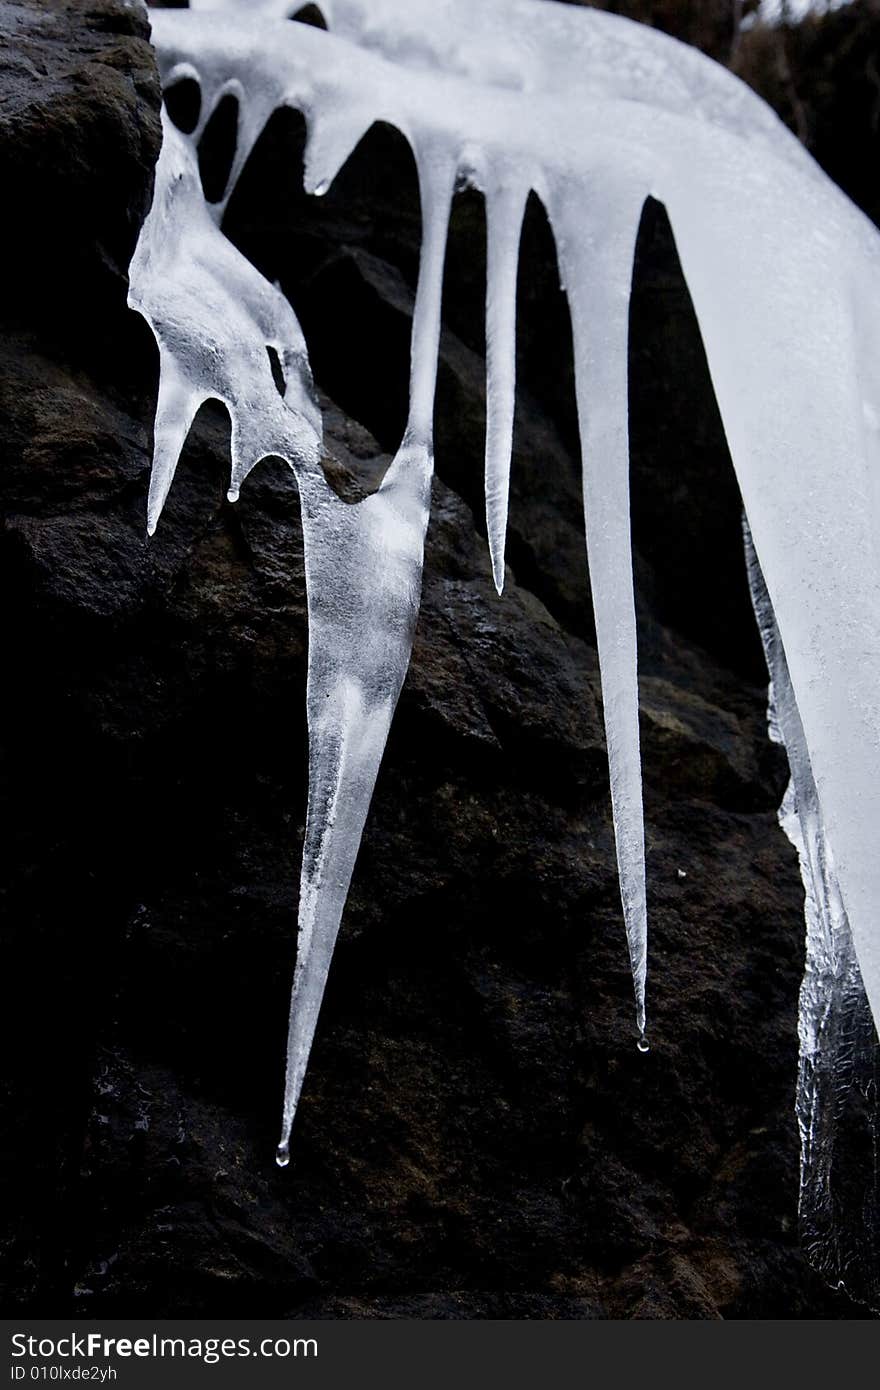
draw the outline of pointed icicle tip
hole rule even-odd
[[[636,985],[636,1021],[639,1037],[644,1040],[646,1036],[647,1021],[647,1017],[645,1001],[645,986],[643,982],[641,986]]]
[[[287,1141],[283,1141],[276,1147],[275,1159],[276,1163],[279,1168],[285,1168],[289,1165],[290,1159],[289,1145]]]
[[[331,114],[323,116],[320,110],[313,114],[310,124],[304,159],[303,186],[306,193],[319,198],[325,196],[337,175],[366,131],[370,121],[364,125],[362,118],[355,111],[347,112],[336,110]]]
[[[154,498],[148,502],[147,513],[147,523],[146,528],[148,537],[154,536],[164,507],[164,497],[160,501]]]
[[[505,565],[503,556],[499,557],[492,555],[492,568],[494,584],[498,595],[502,596],[504,587],[505,577]]]

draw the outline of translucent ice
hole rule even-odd
[[[780,723],[794,765],[805,748],[825,849],[870,1010],[880,1018],[880,857],[874,851],[880,816],[880,609],[877,360],[880,238],[758,98],[724,69],[656,31],[589,9],[523,0],[323,0],[329,32],[286,21],[301,6],[279,0],[193,0],[192,10],[154,12],[154,32],[164,84],[195,77],[203,94],[200,121],[189,138],[166,128],[155,201],[132,268],[132,299],[154,326],[163,359],[149,525],[156,524],[193,411],[209,395],[225,401],[233,420],[233,493],[260,456],[281,453],[297,472],[302,499],[310,621],[309,691],[310,787],[282,1145],[283,1160],[369,797],[408,659],[418,603],[432,464],[431,437],[444,251],[452,188],[464,178],[486,195],[488,239],[486,508],[495,585],[502,586],[515,374],[515,291],[521,217],[529,192],[537,192],[549,214],[572,315],[587,547],[594,604],[622,901],[641,1031],[644,1025],[647,932],[635,625],[629,528],[627,326],[634,247],[644,201],[653,195],[666,205],[700,325],[749,524],[752,545],[799,722]],[[355,507],[338,503],[316,463],[319,431],[300,331],[289,308],[218,231],[228,198],[257,138],[276,107],[296,106],[307,118],[306,189],[321,194],[374,121],[391,122],[409,139],[419,172],[424,235],[413,335],[409,423],[399,454],[378,492]],[[214,108],[230,92],[239,102],[237,146],[226,190],[210,208],[198,190],[194,149]],[[270,345],[283,361],[288,391],[280,402],[267,361]],[[803,1009],[815,1012],[822,982],[804,993]]]
[[[447,208],[440,196],[432,222],[429,202],[413,342],[412,408],[406,438],[379,491],[354,507],[337,499],[320,469],[320,428],[300,331],[288,303],[227,242],[204,207],[193,148],[166,119],[153,205],[132,264],[130,302],[149,320],[160,347],[160,379],[147,529],[153,531],[169,491],[181,449],[199,404],[210,397],[224,402],[232,420],[231,498],[259,459],[270,453],[286,459],[296,473],[301,499],[310,635],[307,693],[310,786],[300,895],[299,940],[292,1000],[282,1143],[286,1149],[340,919],[393,710],[407,667],[419,601],[423,542],[430,498],[432,409]],[[275,385],[267,347],[276,350],[287,384],[283,401]]]
[[[853,1296],[875,1308],[880,1307],[880,1270],[877,1263],[880,1228],[880,1170],[877,1151],[877,1096],[880,1077],[880,1047],[856,956],[800,718],[779,633],[748,527],[744,526],[749,584],[771,678],[769,709],[770,735],[786,747],[792,777],[780,811],[780,823],[798,852],[805,895],[807,930],[806,966],[799,1006],[799,1065],[796,1104],[802,1151],[799,1209],[802,1241],[814,1265],[834,1284],[843,1284]]]

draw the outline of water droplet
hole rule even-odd
[[[276,1149],[276,1163],[279,1168],[286,1168],[290,1162],[289,1145],[285,1142],[281,1142]]]
[[[650,1051],[650,1046],[646,1038],[643,1036],[637,1040],[637,1050],[644,1055]]]
[[[322,197],[328,192],[330,185],[330,180],[324,179],[317,184],[314,189],[314,196],[318,197]]]
[[[231,503],[236,503],[239,499],[240,494],[238,488],[229,488],[227,495],[228,501]]]

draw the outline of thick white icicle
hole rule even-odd
[[[415,470],[403,476],[386,477],[379,491],[359,504],[347,505],[329,495],[323,480],[308,476],[300,483],[308,594],[309,648],[307,707],[309,734],[309,798],[300,891],[298,948],[291,1002],[282,1129],[277,1158],[282,1167],[289,1158],[289,1142],[340,921],[393,711],[407,668],[420,595],[423,540],[428,512],[428,484]]]
[[[520,185],[503,184],[486,193],[487,265],[486,326],[486,362],[487,366],[485,484],[487,532],[495,586],[500,596],[504,584],[511,456],[513,439],[516,371],[516,305],[520,237],[526,197]]]
[[[416,148],[422,200],[423,240],[411,346],[411,406],[404,440],[378,491],[357,505],[345,506],[309,478],[301,486],[309,609],[309,660],[307,698],[309,733],[309,801],[301,880],[298,947],[290,1012],[282,1131],[276,1157],[280,1167],[288,1164],[290,1138],[332,955],[370,801],[393,714],[408,664],[420,598],[424,539],[429,513],[433,458],[432,437],[443,271],[454,165],[424,155]]]
[[[640,756],[636,629],[630,531],[628,409],[628,319],[635,246],[645,195],[645,189],[608,170],[605,177],[588,190],[560,190],[550,201],[551,220],[559,239],[561,269],[571,308],[578,414],[581,442],[586,539],[599,660],[620,888],[636,999],[637,1025],[643,1037],[646,1021],[647,922],[643,806]]]

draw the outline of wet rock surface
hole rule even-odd
[[[450,246],[438,406],[437,480],[416,646],[360,854],[285,1173],[274,1167],[305,798],[305,602],[296,484],[280,461],[264,461],[233,508],[225,501],[228,425],[219,408],[201,411],[155,539],[143,534],[157,360],[147,327],[125,309],[125,270],[151,190],[159,96],[142,17],[118,1],[2,5],[0,156],[5,188],[18,179],[14,281],[0,314],[0,553],[7,628],[0,772],[6,827],[2,886],[6,1047],[2,1156],[4,1306],[42,1315],[409,1317],[852,1317],[860,1311],[811,1275],[797,1246],[796,1011],[804,937],[798,865],[775,819],[787,772],[765,735],[763,672],[746,593],[736,490],[696,328],[662,208],[648,207],[640,241],[633,309],[633,500],[639,598],[649,887],[651,1053],[638,1054],[614,859],[574,447],[568,331],[541,206],[530,208],[521,281],[520,395],[507,589],[496,597],[481,531],[483,235],[479,199],[458,201]],[[298,194],[296,121],[273,122],[230,209],[227,231],[288,293],[305,325],[324,402],[328,474],[345,495],[376,484],[401,427],[419,204],[402,144],[379,130],[320,204]]]

